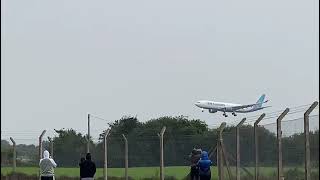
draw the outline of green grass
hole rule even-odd
[[[129,168],[128,173],[129,176],[135,179],[139,179],[143,178],[156,176],[159,177],[159,167],[132,167],[134,168]],[[183,179],[189,172],[189,166],[174,166],[170,167],[165,167],[165,176],[173,176],[179,179]],[[58,178],[60,176],[79,177],[79,168],[67,168],[59,167],[55,169],[55,174]],[[34,175],[38,174],[39,168],[37,167],[17,167],[17,172],[19,172],[30,175],[34,174]],[[108,176],[124,177],[124,168],[108,168]],[[276,167],[261,167],[259,171],[261,175],[269,176],[277,172]],[[11,167],[1,167],[1,174],[5,175],[13,171]],[[217,169],[215,166],[211,168],[212,174],[212,178],[213,180],[217,179]],[[97,168],[97,172],[95,177],[103,177],[103,168]],[[254,168],[249,166],[248,170],[253,174],[254,172]],[[231,167],[232,174],[235,176],[235,168]],[[246,173],[241,169],[241,176],[246,175]],[[227,178],[227,168],[224,169]],[[285,171],[289,170],[289,168],[284,168]]]
[[[138,179],[146,177],[159,176],[159,168],[157,167],[136,167],[132,168],[129,168],[128,173],[129,176],[135,179]],[[178,167],[166,167],[165,170],[165,175],[170,176],[174,176],[179,179],[181,179],[187,175],[189,171],[189,167],[180,166]],[[78,177],[79,175],[79,168],[55,168],[55,174],[57,177],[61,176]],[[37,167],[17,167],[17,172],[25,173],[26,174],[31,175],[35,174],[34,175],[38,174],[39,168]],[[114,176],[119,177],[124,176],[124,168],[108,168],[108,176]],[[13,171],[11,167],[2,167],[1,170],[1,174],[5,175]],[[95,177],[102,177],[103,175],[103,168],[97,168],[97,171]],[[217,171],[213,167],[213,171]]]

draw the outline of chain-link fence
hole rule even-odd
[[[193,149],[201,149],[209,152],[209,156],[213,163],[212,172],[212,178],[217,180],[219,169],[217,158],[224,163],[220,170],[222,179],[236,179],[237,175],[237,165],[238,165],[241,179],[273,179],[277,179],[278,174],[279,156],[279,139],[277,139],[277,119],[281,113],[274,115],[268,115],[256,126],[254,126],[254,120],[248,121],[243,125],[238,126],[238,132],[235,125],[225,127],[222,132],[222,136],[220,140],[218,128],[206,130],[204,133],[187,133],[176,135],[174,127],[164,133],[164,146],[163,150],[164,158],[164,178],[182,179],[186,178],[190,171],[190,154]],[[126,138],[128,142],[128,176],[136,179],[149,178],[160,179],[160,136],[155,132],[147,132],[144,134],[135,133],[135,135],[126,134]],[[287,179],[304,179],[305,160],[305,146],[304,119],[301,111],[300,114],[294,113],[295,117],[288,115],[281,122],[281,139],[283,175]],[[72,170],[76,177],[79,173],[78,164],[81,157],[85,157],[87,139],[83,137],[75,132],[69,132],[72,136],[53,140],[53,156],[59,167],[57,173],[62,173],[62,168],[67,168],[70,173]],[[107,138],[107,164],[108,168],[107,173],[110,177],[125,177],[125,141],[122,134],[113,133],[112,129]],[[310,131],[309,135],[310,145],[310,154],[311,176],[314,179],[319,177],[319,115],[311,115],[309,119]],[[95,162],[98,168],[97,177],[102,177],[105,159],[104,144],[103,138],[100,137],[98,142],[91,143],[90,147],[90,151]],[[12,163],[12,156],[5,156],[9,158],[0,161],[2,166],[6,166]],[[36,161],[31,162],[31,166],[37,166],[39,157],[38,150],[35,145],[33,153],[37,156]],[[51,143],[44,138],[43,145],[43,149],[48,149],[51,153]],[[23,159],[22,155],[22,148],[17,153],[17,159]],[[70,137],[78,137],[78,142]],[[221,158],[217,151],[221,149]],[[17,166],[22,166],[22,160]],[[66,146],[74,148],[65,148]]]
[[[277,127],[276,118],[270,118],[269,121],[272,121],[276,123],[270,123],[262,125],[258,125],[257,130],[257,140],[258,138],[257,148],[258,156],[257,154],[258,168],[256,176],[259,178],[258,179],[262,177],[271,177],[275,179],[277,178],[277,168],[278,164],[277,157],[278,157],[277,150],[277,138],[276,131]]]

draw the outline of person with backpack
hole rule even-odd
[[[201,154],[201,149],[196,149],[194,148],[191,153],[190,158],[190,164],[191,162],[190,168],[191,166],[190,171],[190,179],[193,180],[199,180],[199,169],[197,165],[198,161],[200,160]]]
[[[212,161],[209,159],[208,154],[206,151],[202,151],[201,158],[198,163],[197,165],[199,168],[199,172],[200,180],[210,180],[211,178],[211,173],[210,166],[212,165]]]
[[[86,160],[82,163],[79,164],[80,168],[80,172],[81,180],[94,180],[94,176],[96,172],[96,167],[95,163],[91,160],[91,154],[89,153],[87,153],[86,158]]]
[[[50,156],[49,152],[46,149],[43,153],[43,157],[44,158],[40,159],[39,165],[40,169],[40,179],[43,180],[54,180],[54,169],[57,165],[53,159]]]

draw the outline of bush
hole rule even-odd
[[[319,169],[316,171],[312,171],[311,174],[311,180],[319,180]]]
[[[284,177],[285,175],[285,179],[295,180],[299,180],[304,179],[304,172],[298,169],[299,168],[295,168],[293,169],[289,169],[289,170],[285,172]]]

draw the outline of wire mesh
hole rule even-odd
[[[258,148],[257,146],[258,158],[258,167],[257,174],[258,178],[267,177],[271,177],[275,179],[276,179],[277,175],[277,168],[278,164],[277,157],[278,159],[277,148],[277,137],[276,133],[277,121],[277,117],[273,117],[269,119],[269,121],[274,123],[270,123],[262,125],[258,125],[257,130]]]
[[[165,167],[164,171],[166,177],[174,175],[179,178],[186,177],[190,170],[190,160],[189,156],[193,148],[199,148],[209,152],[210,158],[213,161],[212,174],[213,179],[217,177],[217,155],[215,149],[219,134],[217,129],[212,129],[205,133],[196,135],[192,134],[174,135],[171,133],[164,134],[164,163]],[[284,173],[286,179],[290,179],[290,175],[297,171],[303,175],[304,161],[305,152],[304,147],[304,120],[302,114],[292,114],[296,117],[285,117],[282,122],[282,149]],[[146,171],[141,177],[159,177],[160,153],[160,140],[156,132],[149,133],[133,136],[127,135],[128,143],[128,148],[129,176],[136,176],[134,172],[129,169],[142,168]],[[278,161],[277,163],[277,139],[276,132],[277,126],[276,121],[278,116],[268,116],[267,121],[263,121],[257,126],[258,148],[258,173],[260,178],[265,177],[276,179]],[[240,169],[241,179],[252,179],[255,173],[254,128],[252,124],[241,125],[239,129],[240,149]],[[77,167],[81,157],[85,157],[86,151],[86,139],[82,136],[79,141],[74,141],[65,137],[63,142],[58,141],[54,142],[54,152],[59,152],[54,155],[55,160],[60,167]],[[113,134],[111,133],[107,140],[108,148],[108,175],[113,176],[124,176],[125,159],[124,140],[121,134]],[[236,176],[236,127],[226,127],[223,132],[223,153],[225,157],[223,170],[225,179],[234,179]],[[319,177],[319,115],[310,115],[310,154],[312,173],[312,177]],[[104,152],[103,141],[97,137],[93,137],[94,140],[90,147],[92,156],[98,168],[103,168],[104,164]],[[37,166],[38,162],[38,146],[32,145],[34,148],[31,155],[35,157],[36,161],[31,161],[30,165]],[[25,154],[31,152],[25,152],[21,146],[17,153],[17,157],[22,160]],[[43,148],[50,150],[50,145],[46,137],[43,138]],[[1,165],[9,165],[13,162],[9,159],[1,159]],[[37,143],[39,133],[32,137],[33,131],[29,137]],[[65,148],[66,144],[73,144],[74,148],[70,149]],[[21,138],[29,133],[21,133]],[[68,153],[68,157],[63,155]]]
[[[311,175],[312,179],[319,179],[319,115],[313,115],[315,116],[310,116],[309,120],[310,128],[310,135],[309,133],[310,139],[310,159],[311,171]]]

